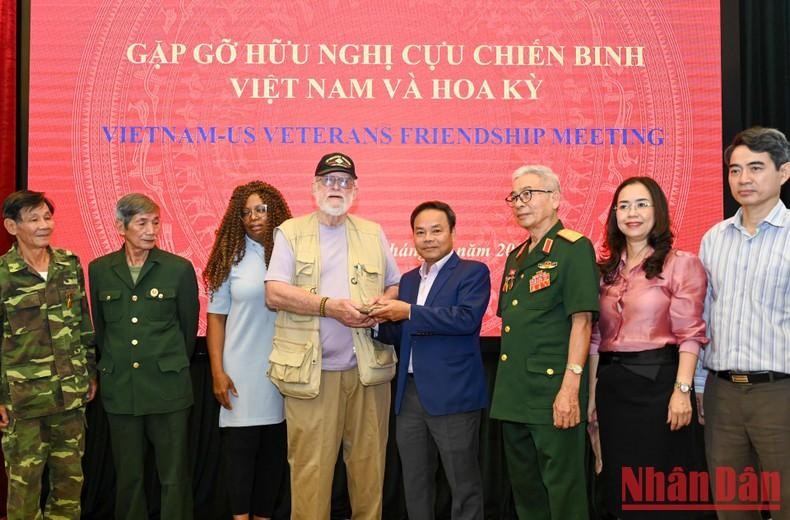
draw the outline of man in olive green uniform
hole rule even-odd
[[[156,243],[160,227],[160,208],[149,198],[139,193],[121,197],[116,206],[116,226],[125,243],[120,250],[94,260],[89,266],[91,304],[100,356],[98,367],[102,385],[101,398],[108,416],[116,475],[115,519],[148,519],[144,485],[144,453],[148,441],[153,446],[158,474],[162,486],[161,518],[171,520],[193,518],[192,494],[187,453],[187,429],[189,410],[193,401],[189,365],[196,337],[199,309],[197,284],[194,269],[188,260],[158,249]]]
[[[503,322],[500,358],[491,409],[491,417],[502,420],[505,450],[518,518],[533,520],[560,520],[588,518],[585,454],[586,450],[585,424],[587,395],[587,375],[582,369],[588,354],[592,322],[598,310],[598,276],[592,244],[578,232],[564,228],[557,215],[560,198],[560,186],[558,176],[545,166],[524,166],[513,173],[513,192],[507,199],[519,224],[530,232],[530,238],[510,254],[507,261],[500,291],[499,312]]]
[[[8,480],[8,520],[42,519],[40,507],[42,471],[48,465],[50,489],[44,511],[47,519],[80,519],[80,497],[83,480],[81,459],[84,452],[85,406],[95,396],[96,380],[93,335],[84,287],[83,271],[78,258],[71,252],[50,247],[50,238],[54,227],[52,203],[42,193],[23,190],[10,194],[3,204],[4,227],[16,240],[14,246],[0,258],[0,297],[3,332],[0,356],[0,427],[3,431],[2,443]]]

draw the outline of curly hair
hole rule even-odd
[[[606,223],[605,252],[598,264],[605,284],[612,285],[617,278],[617,271],[621,260],[622,254],[626,247],[626,238],[618,226],[614,208],[617,203],[620,193],[626,186],[634,184],[642,184],[649,192],[653,201],[655,213],[655,223],[648,237],[648,243],[654,250],[644,263],[644,270],[648,279],[660,276],[666,257],[671,250],[674,238],[670,228],[670,223],[668,203],[665,195],[656,181],[649,177],[632,177],[622,182],[614,193]]]
[[[241,216],[249,195],[257,194],[268,207],[264,243],[265,266],[268,266],[272,254],[274,229],[292,216],[289,207],[279,190],[267,183],[260,181],[253,181],[236,187],[233,192],[219,228],[216,233],[216,238],[206,266],[203,272],[203,279],[210,296],[214,293],[228,277],[232,266],[238,264],[243,258],[246,251],[245,244],[245,230]]]

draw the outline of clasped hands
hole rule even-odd
[[[364,304],[347,299],[329,299],[326,303],[326,316],[333,318],[347,326],[355,328],[369,328],[385,321],[397,321],[408,319],[410,308],[409,304],[400,300],[387,298],[379,296]]]
[[[410,304],[397,299],[390,299],[382,296],[373,299],[366,309],[370,318],[375,319],[377,323],[388,321],[399,321],[408,319],[410,315]]]

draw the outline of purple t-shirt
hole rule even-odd
[[[332,227],[319,224],[319,239],[321,262],[320,284],[318,294],[332,298],[346,299],[350,297],[350,291],[348,273],[348,249],[345,223],[339,226]],[[352,329],[331,318],[319,317],[319,330],[322,349],[322,370],[337,371],[347,370],[357,365],[353,349]],[[293,283],[295,266],[294,253],[286,239],[278,229],[275,233],[274,245],[265,280]],[[385,258],[385,287],[397,285],[400,279],[400,273],[387,241],[382,231],[381,242]]]

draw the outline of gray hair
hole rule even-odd
[[[538,176],[554,190],[558,193],[561,193],[561,188],[559,176],[548,167],[541,165],[526,165],[517,169],[513,172],[512,179],[514,181],[520,177],[527,174],[533,174]]]
[[[116,219],[123,223],[124,228],[127,228],[130,221],[138,214],[151,213],[159,213],[161,208],[150,198],[144,194],[136,193],[130,193],[120,198],[116,205]]]

